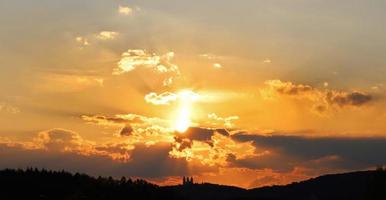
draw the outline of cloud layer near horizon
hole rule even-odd
[[[102,175],[141,177],[162,184],[168,183],[183,175],[191,175],[202,181],[209,181],[223,170],[233,170],[230,174],[243,169],[251,175],[260,171],[259,175],[251,176],[246,183],[234,183],[243,187],[251,187],[277,183],[285,183],[319,175],[326,172],[334,172],[369,169],[386,163],[386,138],[334,138],[330,137],[312,138],[299,136],[265,135],[242,132],[229,132],[223,129],[191,128],[184,134],[172,133],[173,137],[171,141],[163,141],[156,139],[149,143],[149,139],[141,141],[131,135],[121,135],[119,140],[112,139],[101,145],[84,139],[74,132],[62,129],[52,129],[38,133],[36,137],[29,141],[20,143],[2,139],[0,155],[2,158],[0,162],[0,168],[14,168],[37,167],[59,170],[64,169],[76,172],[84,172],[95,176]],[[296,178],[281,182],[275,182],[279,176]],[[262,179],[273,179],[260,182],[254,178]],[[144,135],[153,133],[139,133]],[[297,174],[300,169],[302,175]]]

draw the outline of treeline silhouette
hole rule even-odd
[[[304,181],[283,186],[275,186],[265,187],[247,190],[242,188],[205,183],[201,184],[189,184],[173,186],[159,186],[140,179],[135,180],[128,178],[114,179],[111,177],[100,177],[96,178],[83,174],[76,173],[74,174],[63,171],[53,171],[42,169],[28,168],[24,170],[5,169],[0,171],[0,200],[10,200],[14,199],[33,200],[113,200],[145,199],[154,200],[158,199],[167,200],[179,199],[180,200],[214,200],[218,199],[225,200],[232,199],[249,200],[253,199],[262,200],[277,200],[281,199],[312,200],[386,200],[386,172],[383,168],[373,171],[364,171],[341,174],[327,175]]]
[[[171,192],[163,192],[160,187],[140,179],[134,180],[123,177],[119,180],[116,180],[111,177],[102,177],[94,178],[84,174],[73,174],[63,171],[50,171],[43,169],[42,170],[29,168],[25,170],[18,169],[18,170],[7,169],[0,171],[0,188],[1,192],[0,199],[19,199],[32,200],[37,199],[41,200],[48,199],[62,200],[73,199],[82,199],[103,200],[112,199],[116,200],[125,199],[174,199]]]

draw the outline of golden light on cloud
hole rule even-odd
[[[222,66],[220,63],[215,63],[214,62],[213,67],[218,69],[223,67]]]
[[[87,39],[88,38],[85,38],[81,36],[77,36],[75,39],[75,40],[77,43],[82,45],[85,46],[89,45],[89,43]]]
[[[131,15],[133,13],[133,9],[127,6],[120,6],[118,7],[118,11],[120,14],[127,15]]]
[[[114,31],[102,31],[97,35],[97,39],[104,40],[111,40],[117,37],[119,33]]]

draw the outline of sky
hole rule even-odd
[[[182,176],[193,176],[196,182],[208,182],[250,188],[276,184],[285,184],[325,174],[370,169],[386,164],[386,25],[386,2],[382,0],[246,0],[242,1],[224,0],[132,0],[64,0],[1,0],[0,8],[0,168],[17,168],[36,167],[106,176],[142,178],[161,185],[180,184]]]

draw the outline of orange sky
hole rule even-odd
[[[284,184],[327,173],[373,168],[386,163],[386,102],[384,98],[386,90],[386,64],[383,53],[386,48],[384,1],[296,1],[262,0],[238,3],[229,0],[199,1],[173,1],[166,3],[160,0],[146,1],[74,1],[27,2],[15,0],[0,3],[0,20],[2,27],[0,35],[0,102],[0,168],[33,166],[84,172],[92,175],[125,176],[143,178],[161,184],[180,183],[180,176],[193,176],[196,181],[233,185],[248,188],[274,184]]]

